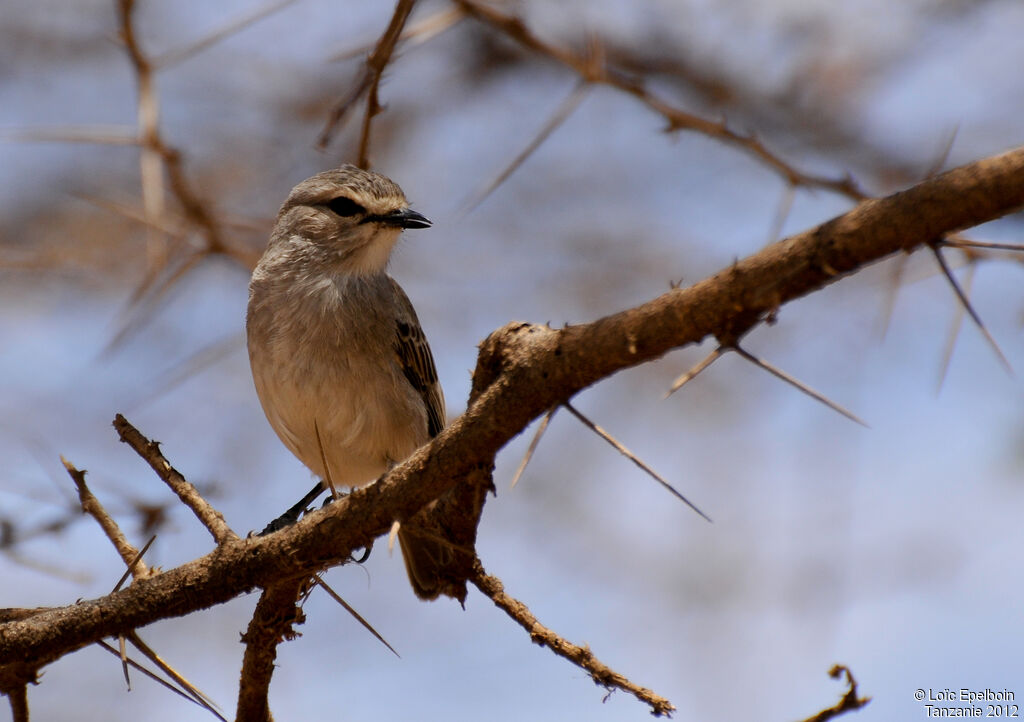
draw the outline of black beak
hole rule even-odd
[[[400,227],[406,229],[418,229],[431,227],[431,221],[421,214],[411,209],[406,208],[396,210],[388,213],[373,217],[373,220],[389,225]]]

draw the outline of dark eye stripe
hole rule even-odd
[[[340,216],[348,217],[367,212],[364,207],[346,196],[338,196],[325,203],[329,209]]]

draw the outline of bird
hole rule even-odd
[[[280,209],[269,242],[252,275],[246,318],[247,345],[255,388],[266,418],[283,443],[313,474],[332,485],[355,488],[374,481],[439,433],[445,425],[445,401],[430,348],[409,297],[386,271],[391,254],[403,230],[430,228],[431,221],[411,208],[401,188],[386,176],[350,165],[319,173],[295,185]],[[403,526],[398,535],[406,570],[415,595],[424,600],[434,599],[446,589],[442,571],[452,552],[441,541],[418,536]],[[291,510],[297,515],[315,496],[308,496]]]

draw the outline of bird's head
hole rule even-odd
[[[426,217],[411,209],[400,187],[385,176],[345,164],[339,168],[319,173],[295,186],[279,212],[275,236],[278,242],[311,244],[318,255],[325,255],[342,270],[351,273],[365,274],[381,272],[386,266],[392,249],[403,229],[427,228],[432,224]]]

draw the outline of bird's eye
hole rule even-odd
[[[365,208],[361,205],[346,196],[337,196],[326,203],[327,207],[336,214],[343,217],[350,217],[361,213],[365,213]]]

